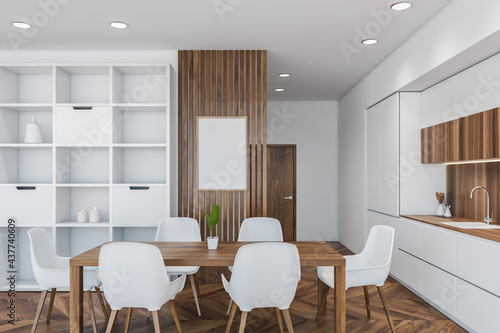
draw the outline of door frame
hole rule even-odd
[[[297,144],[267,144],[267,148],[292,148],[293,150],[293,187],[293,191],[292,195],[294,199],[293,200],[293,241],[296,241],[297,237],[296,227],[297,223],[296,221],[297,213],[297,196],[296,192],[297,182]],[[267,169],[267,164],[265,168]],[[269,162],[269,159],[266,160]]]

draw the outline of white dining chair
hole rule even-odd
[[[222,275],[223,286],[233,301],[226,331],[229,332],[238,306],[242,312],[239,333],[244,332],[247,317],[249,312],[256,308],[275,308],[281,332],[283,332],[280,311],[283,311],[288,332],[294,332],[289,312],[289,307],[295,296],[297,285],[301,277],[299,253],[295,245],[287,243],[266,242],[242,246],[237,252],[230,281]]]
[[[278,220],[274,218],[264,217],[253,217],[244,219],[240,227],[238,241],[245,242],[262,242],[271,241],[278,242],[284,240],[282,230],[281,224]],[[229,315],[232,304],[232,300],[231,299],[226,314]],[[228,267],[231,272],[233,271],[233,266]]]
[[[46,323],[49,324],[51,318],[56,291],[57,288],[69,288],[70,284],[69,257],[61,257],[56,254],[52,245],[48,234],[46,230],[42,228],[33,228],[28,231],[30,241],[31,259],[34,274],[37,282],[42,290],[42,293],[36,313],[31,332],[35,333],[48,292],[51,291]],[[85,268],[83,275],[83,289],[87,296],[88,305],[93,328],[94,332],[97,333],[97,328],[92,299],[91,295],[91,291],[94,287],[106,319],[108,316],[99,286],[100,286],[95,269],[91,268]]]
[[[101,247],[98,266],[99,278],[102,282],[102,288],[111,308],[111,312],[107,327],[106,333],[110,333],[119,312],[122,308],[127,308],[127,319],[124,332],[128,332],[133,308],[145,308],[152,313],[156,333],[160,332],[159,310],[168,301],[178,331],[182,332],[173,300],[184,287],[186,276],[182,275],[174,281],[170,281],[164,265],[163,259],[160,251],[156,246],[138,243],[123,242],[106,244]]]
[[[201,237],[200,228],[197,220],[192,218],[178,217],[172,217],[161,220],[158,227],[155,239],[157,241],[201,241]],[[167,266],[166,269],[169,276],[177,276],[185,274],[189,279],[192,289],[198,315],[201,316],[201,312],[199,302],[201,298],[198,281],[197,273],[200,267],[198,266]]]
[[[363,286],[364,290],[367,316],[371,318],[369,299],[368,286],[373,285],[377,286],[378,291],[392,332],[395,332],[395,330],[385,298],[382,288],[388,276],[390,270],[394,240],[394,229],[390,227],[382,225],[376,225],[370,231],[367,241],[363,250],[360,254],[345,256],[346,260],[346,290],[352,287],[359,287]],[[329,289],[334,287],[334,267],[318,267],[317,271],[319,279],[326,284],[318,306],[317,319],[318,319],[324,307]]]

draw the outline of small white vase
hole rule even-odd
[[[24,142],[27,143],[41,143],[43,142],[42,133],[40,125],[36,122],[36,118],[34,115],[32,118],[32,122],[28,124],[27,125],[26,129]]]
[[[441,217],[444,216],[445,212],[444,209],[443,204],[439,204],[438,209],[436,213],[436,215]]]
[[[452,217],[451,211],[450,210],[451,206],[446,206],[445,213],[444,212],[444,217]]]
[[[208,249],[211,250],[217,249],[218,243],[218,237],[208,237],[207,240],[208,245]]]

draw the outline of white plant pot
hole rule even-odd
[[[210,250],[217,249],[218,243],[218,237],[209,237],[207,238],[208,248]]]

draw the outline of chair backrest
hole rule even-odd
[[[158,248],[152,245],[136,243],[125,242],[121,243],[114,243],[103,245],[100,250],[98,272],[106,298],[112,309],[118,310],[124,307],[131,307],[146,308],[155,310],[160,308],[167,301],[164,296],[168,289],[170,284],[165,269],[163,258]]]
[[[38,271],[42,269],[69,269],[66,265],[62,266],[61,261],[57,260],[57,256],[54,249],[47,231],[42,228],[33,228],[28,231],[28,235],[30,240],[31,256],[32,266],[36,277]]]
[[[7,285],[7,279],[6,281],[7,273],[7,265],[6,258],[7,248],[7,244],[3,244],[2,240],[2,236],[0,232],[0,282],[0,287]]]
[[[363,250],[360,254],[360,256],[364,256],[367,264],[371,267],[378,267],[387,266],[390,268],[392,257],[395,230],[391,227],[383,225],[376,225],[370,231]]]
[[[301,277],[299,253],[295,245],[287,243],[266,242],[242,246],[238,251],[234,262],[233,271],[230,282],[231,288],[234,292],[233,299],[242,311],[250,311],[254,308],[271,307],[277,307],[281,309],[288,309],[294,298],[298,282]]]
[[[196,219],[191,218],[177,217],[172,217],[161,220],[158,227],[155,239],[157,241],[201,241],[201,237],[200,228],[198,223]]]
[[[239,236],[238,241],[283,241],[283,235],[282,231],[281,224],[278,220],[274,218],[262,217],[255,217],[253,218],[248,218],[243,221],[239,232]]]

